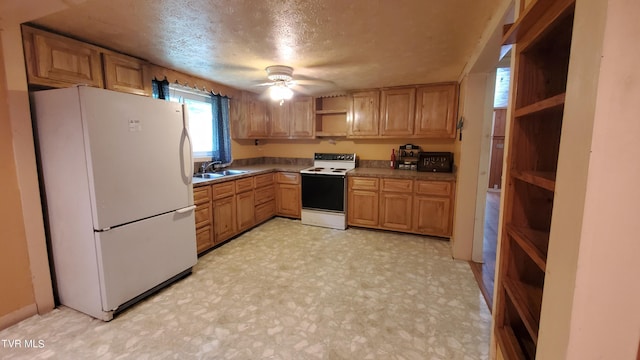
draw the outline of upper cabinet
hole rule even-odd
[[[259,100],[258,95],[248,92],[242,91],[240,95],[230,100],[230,116],[231,136],[235,139],[243,139],[260,138],[267,137],[266,106],[263,102]]]
[[[456,83],[448,83],[450,84],[428,85],[417,88],[417,103],[415,109],[415,130],[414,134],[418,137],[431,138],[455,138],[457,110],[458,104],[458,87]]]
[[[104,84],[101,59],[101,48],[75,40],[36,29],[23,26],[23,38],[28,80],[29,84],[51,87],[67,87],[82,84],[102,88]]]
[[[136,94],[140,95],[151,96],[152,91],[151,86],[151,78],[148,66],[146,62],[139,59],[116,53],[102,53],[104,67],[105,87],[106,89]]]
[[[352,138],[426,138],[455,139],[457,109],[458,103],[458,83],[440,83],[439,84],[388,88],[380,90],[356,92],[352,92],[348,117],[348,130],[347,137]]]
[[[351,138],[356,138],[379,137],[379,115],[380,91],[376,90],[370,91],[361,91],[351,93],[350,102],[350,110],[347,119],[347,136]]]
[[[297,96],[292,99],[281,104],[278,102],[269,102],[269,138],[290,138],[294,139],[301,138],[314,138],[314,118],[313,99],[310,97],[299,97]]]
[[[380,117],[380,135],[393,137],[404,136],[411,136],[414,132],[414,113],[416,94],[416,89],[413,87],[401,88],[383,89],[381,92]]]

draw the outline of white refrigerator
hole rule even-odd
[[[192,180],[192,161],[186,114],[181,104],[84,86],[32,92],[31,101],[36,131],[40,170],[53,269],[58,297],[61,304],[106,321],[111,320],[116,312],[154,291],[189,274],[197,261]]]

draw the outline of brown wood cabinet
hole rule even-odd
[[[207,250],[215,245],[214,240],[214,233],[212,228],[213,224],[213,212],[211,198],[211,185],[204,185],[206,186],[194,187],[193,191],[194,199],[194,203],[196,206],[195,214],[196,240],[197,252],[200,253]]]
[[[456,131],[457,112],[458,102],[458,87],[457,83],[449,83],[447,84],[425,85],[417,88],[417,101],[415,111],[415,136],[422,138],[454,138]]]
[[[309,97],[295,97],[289,101],[285,101],[281,106],[278,102],[269,102],[269,115],[270,119],[269,126],[269,138],[314,138],[313,98]]]
[[[352,177],[348,177],[348,196],[347,221],[348,225],[371,227],[377,227],[379,223],[379,178]]]
[[[239,179],[235,181],[236,189],[236,232],[239,233],[244,231],[254,226],[255,224],[254,177],[249,177],[247,178]]]
[[[450,236],[452,229],[452,218],[451,214],[453,203],[452,197],[454,192],[453,186],[454,182],[416,180],[413,214],[413,230],[418,233],[430,234],[440,236]]]
[[[235,181],[227,181],[229,182],[219,183],[211,185],[212,191],[214,217],[214,231],[215,243],[218,244],[230,238],[236,234],[236,208],[235,187]]]
[[[152,81],[147,63],[139,59],[116,53],[103,53],[102,55],[104,70],[105,88],[111,90],[146,96],[151,96],[152,92],[151,83]]]
[[[505,359],[536,359],[539,326],[543,307],[555,305],[543,303],[549,238],[553,214],[553,205],[555,194],[555,182],[563,118],[566,85],[569,63],[575,5],[574,0],[538,0],[530,5],[510,28],[503,39],[505,43],[516,42],[515,53],[513,108],[511,112],[509,138],[505,171],[504,210],[497,268],[494,330],[498,344]]]
[[[101,57],[101,48],[72,39],[26,26],[22,26],[23,38],[28,80],[28,84],[52,87],[68,87],[81,84],[102,88],[104,84]]]
[[[350,104],[349,113],[347,117],[347,137],[352,138],[357,138],[378,137],[379,134],[380,90],[373,90],[371,91],[360,91],[351,93],[349,102]]]
[[[348,176],[348,211],[347,221],[349,226],[358,226],[444,237],[451,237],[453,215],[454,181],[421,180],[371,177],[362,177]]]
[[[350,106],[348,120],[348,138],[430,138],[451,139],[455,137],[458,100],[458,83],[439,83],[437,84],[397,87],[378,90],[355,92],[351,94]]]
[[[413,196],[413,180],[407,179],[393,179],[381,178],[380,205],[380,224],[381,228],[393,230],[407,231],[411,230],[411,219]]]
[[[301,214],[301,196],[300,175],[299,173],[285,172],[277,172],[276,175],[277,190],[276,201],[276,215],[296,218],[300,218]]]
[[[273,173],[269,173],[256,176],[255,179],[255,223],[258,224],[272,218],[276,214],[275,186],[273,182]]]
[[[259,96],[250,92],[242,91],[240,95],[230,101],[230,117],[231,135],[233,139],[255,139],[268,137],[267,104],[259,99]]]
[[[380,135],[384,137],[395,137],[412,136],[414,132],[415,105],[416,91],[415,87],[407,87],[405,88],[399,88],[383,89],[381,92],[380,115]]]

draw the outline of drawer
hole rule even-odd
[[[349,189],[360,190],[370,190],[377,191],[379,188],[379,179],[371,177],[348,177]]]
[[[195,215],[195,225],[197,229],[203,226],[211,224],[211,219],[212,211],[210,202],[202,205],[197,205],[194,213]]]
[[[259,188],[265,186],[267,186],[273,184],[273,173],[267,173],[269,174],[264,174],[255,176],[254,178],[255,184],[255,188]]]
[[[275,185],[272,184],[272,185],[261,188],[255,190],[255,204],[258,205],[272,199],[275,199]]]
[[[282,184],[300,184],[300,174],[298,173],[284,172],[280,172],[276,173],[276,182]]]
[[[249,191],[253,189],[254,187],[254,181],[253,177],[250,177],[241,179],[235,181],[235,190],[237,194]]]
[[[255,218],[257,224],[272,217],[275,215],[276,209],[275,201],[273,200],[260,205],[256,206],[255,211]]]
[[[215,184],[211,185],[212,191],[212,199],[219,199],[234,195],[235,193],[235,181],[229,181],[223,183]]]
[[[213,234],[212,227],[208,225],[204,227],[197,230],[196,233],[196,238],[197,252],[199,253],[204,251],[210,248],[214,245],[213,238]]]
[[[211,198],[211,186],[207,185],[208,186],[195,187],[193,188],[194,204],[199,204],[209,202]]]
[[[413,191],[413,179],[398,179],[382,178],[381,181],[381,190],[388,192],[398,192],[409,193]]]
[[[416,188],[416,194],[423,195],[450,196],[452,192],[453,183],[448,181],[432,181],[416,180],[415,184]]]

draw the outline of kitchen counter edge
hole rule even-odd
[[[242,178],[254,176],[271,172],[294,172],[298,173],[303,169],[309,167],[309,165],[298,165],[276,164],[264,164],[260,165],[230,167],[224,170],[242,170],[248,172],[235,175],[228,175],[223,177],[212,179],[207,179],[193,178],[193,185],[194,187],[226,182],[227,181],[240,179]]]
[[[456,181],[456,177],[455,173],[435,172],[420,172],[409,170],[386,169],[376,168],[364,168],[360,167],[350,171],[347,174],[348,177],[376,177],[395,178],[404,179],[427,180]]]

